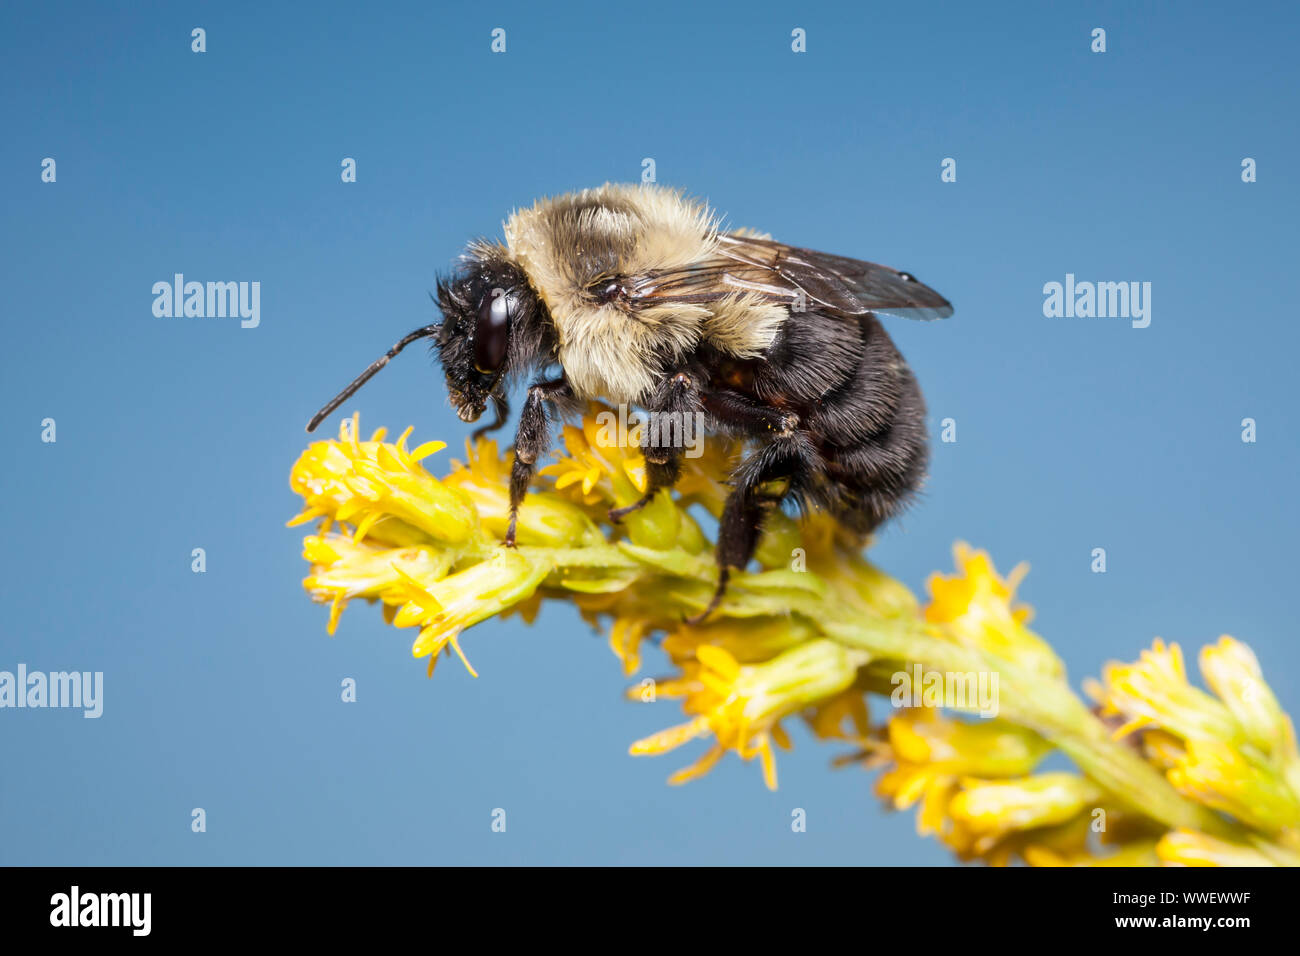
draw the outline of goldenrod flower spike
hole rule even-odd
[[[382,428],[363,441],[357,416],[343,423],[337,439],[311,443],[291,469],[290,482],[305,504],[291,525],[317,524],[303,542],[308,596],[330,607],[325,629],[335,634],[345,605],[358,599],[378,604],[389,624],[416,630],[411,652],[433,666],[440,654],[455,654],[473,672],[460,644],[465,630],[492,617],[518,613],[530,623],[548,599],[574,604],[590,625],[605,629],[623,675],[638,674],[644,643],[655,640],[673,672],[658,681],[632,680],[631,700],[679,700],[685,720],[631,744],[633,755],[659,754],[699,741],[704,747],[695,762],[669,777],[674,784],[697,779],[729,755],[760,763],[767,787],[777,787],[775,749],[789,747],[787,719],[804,721],[817,739],[847,742],[857,751],[836,761],[880,770],[876,792],[898,810],[918,806],[917,830],[941,840],[959,859],[1041,866],[1300,865],[1300,767],[1295,732],[1248,646],[1225,636],[1198,656],[1209,694],[1189,683],[1180,646],[1157,641],[1133,663],[1110,663],[1086,688],[1098,705],[1093,710],[1069,686],[1059,656],[1028,626],[1033,610],[1015,598],[1027,568],[1001,576],[988,553],[957,543],[954,573],[932,575],[928,605],[862,555],[862,541],[819,512],[799,520],[771,513],[751,571],[734,573],[726,599],[702,626],[683,623],[710,600],[716,577],[711,544],[691,509],[720,515],[737,443],[713,440],[698,458],[685,459],[676,489],[612,526],[607,511],[637,500],[646,488],[645,461],[609,409],[593,406],[582,423],[565,427],[562,451],[543,469],[518,514],[517,549],[500,543],[509,519],[510,454],[488,439],[467,443],[465,459],[437,478],[423,464],[444,444],[428,441],[409,451],[410,428],[392,443]],[[897,676],[920,670],[996,686],[995,718],[966,699],[943,699],[951,715],[934,706],[890,708]],[[1053,753],[1074,762],[1074,771],[1039,769]],[[884,697],[883,717],[872,725],[867,696]]]

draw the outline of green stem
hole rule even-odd
[[[813,621],[831,638],[850,646],[870,651],[874,658],[900,661],[900,668],[914,662],[930,669],[952,673],[995,672],[999,675],[1000,713],[1008,719],[1038,733],[1071,758],[1081,770],[1129,808],[1171,828],[1183,827],[1229,838],[1235,831],[1213,812],[1182,797],[1161,774],[1126,743],[1114,739],[1108,729],[1071,690],[1062,679],[1026,672],[1012,664],[976,649],[934,638],[920,625],[901,620],[841,621]]]

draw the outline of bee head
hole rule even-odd
[[[457,274],[438,282],[436,301],[443,315],[442,323],[414,330],[378,359],[313,417],[306,428],[311,432],[408,345],[421,338],[436,337],[436,348],[445,373],[450,397],[462,421],[476,422],[493,396],[503,399],[509,373],[554,360],[554,338],[545,320],[546,309],[521,268],[510,260],[503,246],[481,243],[471,246]]]
[[[437,301],[444,318],[437,336],[437,347],[451,400],[463,422],[475,422],[482,414],[490,398],[504,388],[509,373],[529,363],[523,347],[524,329],[532,325],[541,304],[522,270],[503,256],[499,247],[473,247],[458,274],[438,282]]]

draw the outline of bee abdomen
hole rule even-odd
[[[926,405],[917,381],[878,321],[873,319],[862,325],[867,348],[852,378],[817,405],[805,423],[816,440],[823,466],[823,480],[814,485],[813,498],[855,532],[869,533],[902,510],[923,482],[930,453],[926,431]]]
[[[896,404],[889,422],[867,437],[845,444],[823,439],[820,449],[826,479],[818,488],[821,504],[853,531],[868,533],[903,510],[923,482],[928,462],[928,448],[923,397],[914,376],[904,365],[897,375],[898,392]]]
[[[835,515],[846,528],[865,535],[902,510],[924,479],[928,456],[924,401],[918,384],[880,322],[870,315],[851,322],[841,317],[809,313],[787,324],[762,360],[740,361],[725,359],[712,364],[710,383],[714,388],[737,393],[775,413],[763,417],[764,423],[786,412],[794,423],[790,428],[759,427],[752,412],[739,416],[716,400],[705,407],[722,431],[747,433],[772,460],[752,469],[788,472],[790,479],[783,501],[801,511],[811,506]],[[733,425],[746,417],[750,420],[743,431]]]

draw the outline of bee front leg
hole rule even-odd
[[[471,434],[471,440],[476,442],[481,437],[502,427],[509,418],[509,404],[507,398],[499,394],[493,394],[491,398],[494,408],[494,421],[475,430]]]
[[[650,404],[650,414],[641,437],[641,449],[645,459],[647,483],[646,492],[634,503],[608,511],[610,523],[619,524],[624,517],[645,507],[652,501],[660,489],[674,487],[680,474],[682,454],[689,428],[694,428],[694,420],[688,417],[695,415],[700,405],[700,390],[693,376],[681,370],[668,378],[657,390]]]
[[[510,482],[510,518],[504,541],[506,547],[516,547],[517,512],[531,482],[537,459],[550,448],[549,422],[546,409],[546,401],[572,396],[569,383],[562,377],[554,380],[535,383],[529,388],[515,436],[515,447]]]

